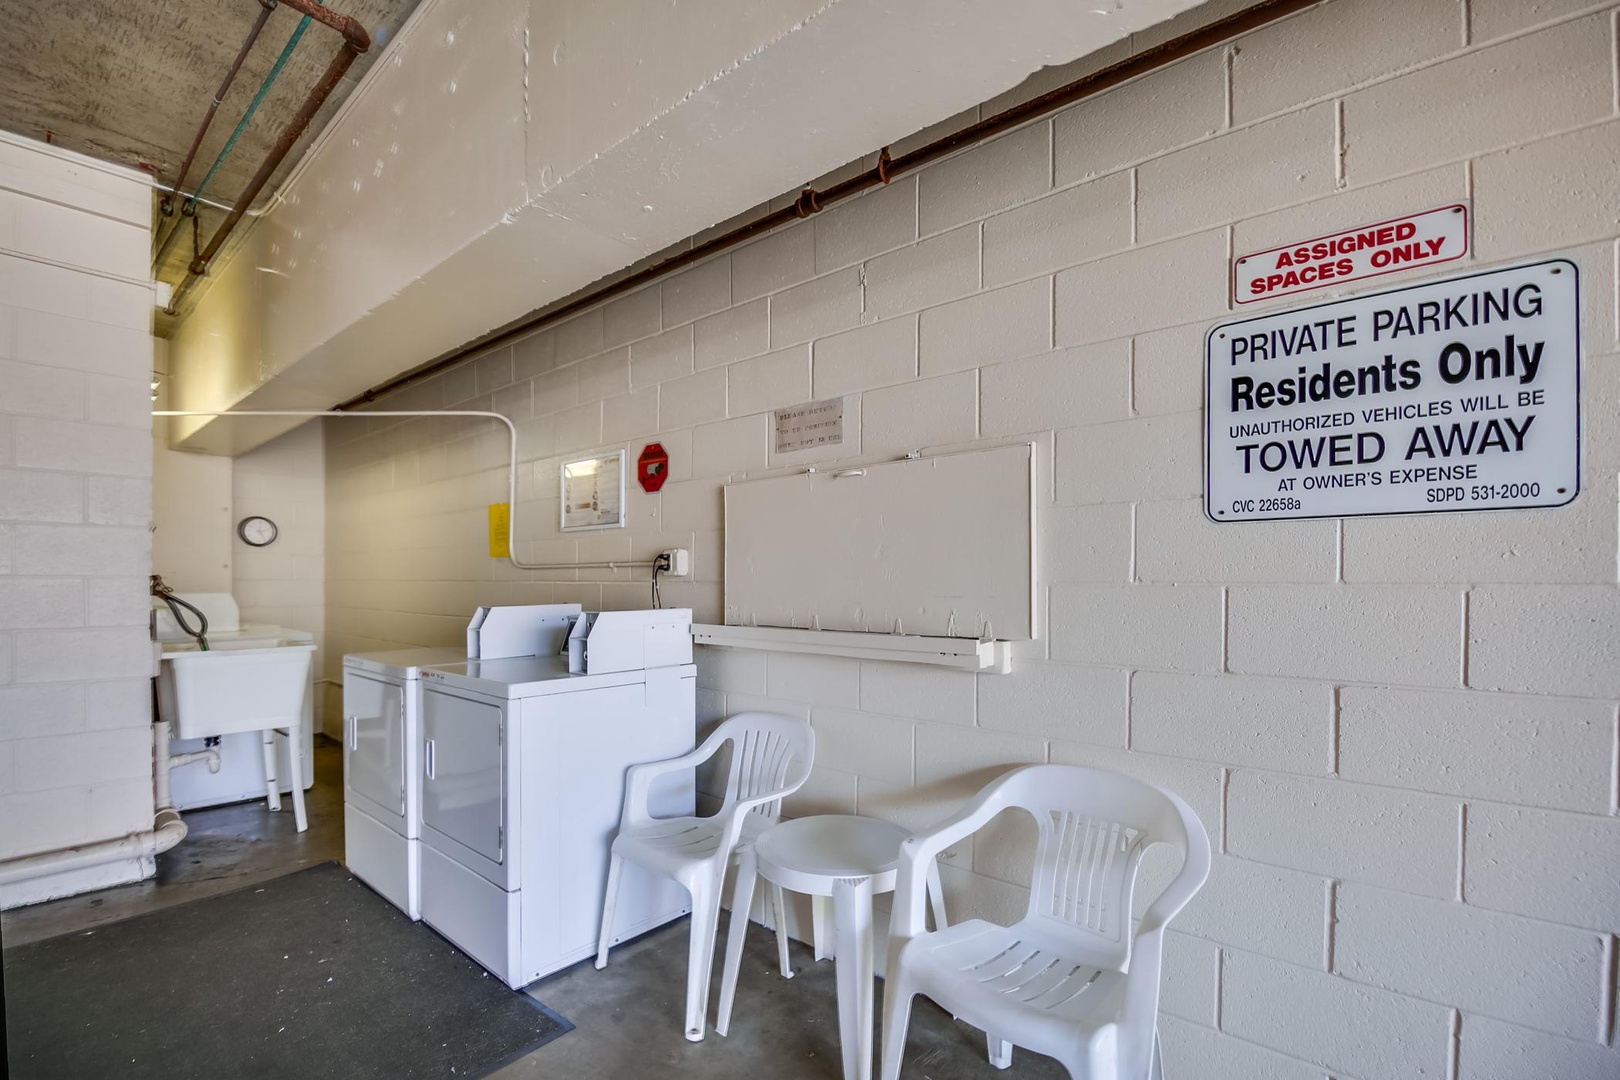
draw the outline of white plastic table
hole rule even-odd
[[[769,829],[739,855],[716,1031],[727,1034],[756,874],[788,890],[814,896],[817,907],[816,946],[818,959],[825,955],[820,905],[830,896],[836,930],[834,957],[836,966],[839,1031],[845,1080],[871,1080],[873,1055],[873,962],[872,897],[895,888],[900,844],[911,835],[902,828],[878,819],[847,815],[821,815],[785,821]],[[930,866],[929,885],[937,926],[945,926],[937,866]]]

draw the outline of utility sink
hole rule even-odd
[[[159,685],[160,714],[172,722],[177,739],[209,737],[274,728],[298,728],[303,722],[315,644],[292,643],[267,646],[164,650]]]

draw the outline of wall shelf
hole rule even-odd
[[[694,623],[692,630],[695,643],[768,651],[804,653],[922,664],[1008,675],[1011,671],[1011,641],[981,641],[963,638],[770,627],[750,627]]]

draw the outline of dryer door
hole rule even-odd
[[[422,823],[493,862],[502,863],[504,839],[503,800],[504,767],[503,710],[495,705],[451,696],[428,688],[423,694],[423,754]]]
[[[353,792],[394,813],[403,815],[405,808],[404,700],[402,686],[350,672],[344,676],[345,743],[344,752],[346,786]]]

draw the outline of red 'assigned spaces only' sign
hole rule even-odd
[[[1242,256],[1233,265],[1234,301],[1240,305],[1323,288],[1460,259],[1467,253],[1469,240],[1468,213],[1465,204],[1456,204]]]

